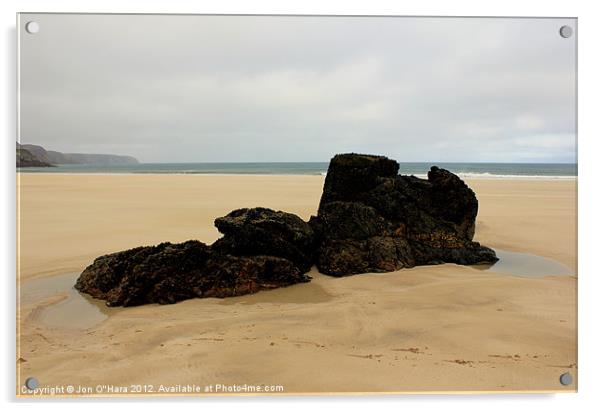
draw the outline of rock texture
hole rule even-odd
[[[381,156],[342,154],[334,157],[330,163],[317,216],[311,218],[310,223],[317,235],[316,264],[322,273],[334,276],[342,276],[361,273],[390,271],[418,265],[448,263],[467,264],[492,263],[497,261],[494,251],[473,241],[478,204],[475,194],[460,178],[446,170],[433,166],[429,172],[427,180],[411,176],[398,176],[399,164],[393,160]]]
[[[40,160],[26,149],[20,148],[17,144],[16,153],[16,167],[20,168],[25,167],[54,167],[50,164]]]
[[[382,156],[345,154],[335,156],[330,163],[317,216],[313,216],[308,224],[296,215],[264,208],[249,208],[239,209],[215,220],[215,225],[224,236],[210,246],[194,240],[179,244],[163,243],[156,246],[141,247],[99,257],[83,271],[76,283],[76,288],[113,306],[126,306],[154,303],[166,304],[197,297],[230,297],[310,281],[306,274],[315,262],[322,273],[334,276],[387,271],[427,264],[453,263],[464,264],[492,263],[497,261],[494,251],[473,241],[478,204],[475,194],[459,177],[443,169],[432,167],[426,180],[411,176],[398,176],[399,163]]]
[[[307,281],[311,278],[303,274],[289,261],[282,258],[264,255],[245,257],[233,256],[213,251],[211,247],[200,242],[191,240],[180,244],[163,243],[156,246],[140,247],[99,257],[83,271],[76,283],[75,288],[95,298],[106,300],[108,306],[132,306],[150,303],[168,304],[192,298],[237,296]]]
[[[313,265],[314,249],[314,233],[309,224],[296,215],[280,211],[276,211],[265,208],[246,208],[233,211],[227,215],[215,220],[215,225],[224,236],[212,245],[213,249],[222,253],[240,256],[267,255],[281,257],[289,260],[302,272],[308,272]]]

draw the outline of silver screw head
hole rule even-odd
[[[30,389],[28,390],[33,390],[37,388],[39,385],[39,384],[38,380],[34,377],[30,377],[26,379],[25,384],[26,388]]]
[[[561,37],[566,38],[568,38],[572,36],[573,32],[573,30],[571,26],[565,25],[561,27],[559,31]]]
[[[40,28],[39,24],[38,23],[34,21],[31,21],[26,23],[25,28],[26,31],[31,34],[35,34],[39,32]]]
[[[566,386],[571,384],[573,380],[573,378],[571,374],[567,372],[562,374],[559,379],[561,384]]]

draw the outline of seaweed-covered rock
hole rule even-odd
[[[317,236],[317,264],[320,271],[328,275],[339,276],[369,272],[390,271],[416,265],[450,263],[467,264],[490,263],[497,261],[494,251],[473,241],[478,204],[475,194],[459,177],[448,171],[437,167],[432,167],[426,180],[411,176],[398,176],[399,164],[383,156],[343,154],[334,156],[330,163],[317,216],[312,217],[310,223]]]
[[[245,208],[232,211],[226,216],[215,219],[215,225],[224,236],[213,244],[212,248],[219,252],[239,256],[267,255],[280,257],[290,260],[302,272],[308,272],[313,264],[313,260],[315,244],[313,231],[309,224],[296,215],[280,211],[276,211],[266,208]]]
[[[108,306],[131,306],[152,303],[166,304],[192,298],[218,297],[219,298],[243,295],[266,289],[271,289],[309,281],[310,277],[303,274],[288,260],[277,257],[261,255],[241,257],[218,253],[203,243],[191,240],[180,244],[163,243],[156,246],[140,247],[99,257],[83,271],[74,288],[95,298],[106,300]]]

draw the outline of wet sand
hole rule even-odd
[[[512,391],[575,391],[576,382],[566,388],[557,383],[560,374],[569,370],[576,378],[576,275],[517,276],[503,270],[518,270],[510,264],[487,271],[450,264],[336,279],[312,271],[313,282],[237,298],[192,300],[168,306],[155,305],[113,310],[73,293],[68,282],[98,255],[139,245],[191,239],[212,242],[220,235],[213,227],[213,219],[239,207],[265,206],[296,213],[306,219],[316,211],[323,183],[322,176],[94,175],[20,174],[20,268],[21,291],[18,384],[33,375],[44,385],[66,384],[126,386],[132,384],[171,385],[250,384],[282,385],[287,393],[305,392]],[[533,254],[548,259],[550,274],[564,274],[553,264],[561,264],[571,273],[576,273],[576,189],[574,181],[469,180],[480,201],[476,240],[504,251]]]

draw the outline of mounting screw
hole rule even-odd
[[[559,31],[561,37],[566,38],[568,38],[572,36],[573,32],[573,30],[571,26],[565,25],[561,27]]]
[[[25,383],[25,387],[29,389],[30,390],[35,390],[39,385],[39,384],[38,380],[34,377],[30,377],[26,379]]]
[[[39,32],[40,28],[39,24],[38,23],[34,21],[29,21],[31,22],[26,23],[25,28],[26,31],[31,34],[35,34]]]
[[[562,374],[559,379],[561,384],[566,386],[571,384],[573,380],[573,378],[571,374],[567,372]]]

